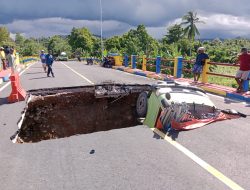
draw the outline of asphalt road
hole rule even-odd
[[[27,144],[14,144],[10,141],[10,137],[17,129],[17,122],[26,102],[6,104],[6,98],[10,93],[10,85],[0,92],[0,190],[14,190],[75,189],[101,189],[105,190],[118,189],[135,189],[142,190],[147,189],[196,190],[215,190],[231,189],[221,181],[219,177],[207,171],[174,146],[154,133],[147,126],[136,126],[128,128],[75,136],[72,137]],[[186,148],[198,157],[215,168],[244,189],[250,189],[250,142],[249,138],[250,130],[250,117],[213,123],[202,128],[190,131],[168,134],[168,136]],[[86,85],[108,81],[114,81],[124,83],[153,84],[155,80],[133,75],[110,69],[101,68],[97,66],[90,66],[77,62],[56,62],[53,66],[56,78],[47,78],[39,63],[33,65],[21,75],[21,84],[26,90],[42,88]],[[211,94],[211,98],[219,108],[233,108],[250,115],[249,104],[226,99]]]

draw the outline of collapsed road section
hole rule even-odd
[[[114,84],[99,84],[101,85],[81,86],[77,87],[59,88],[44,89],[32,90],[28,92],[29,96],[27,103],[20,120],[18,123],[18,130],[13,137],[14,141],[18,143],[29,143],[38,142],[44,140],[68,137],[75,135],[91,133],[99,131],[103,131],[134,126],[138,124],[138,121],[136,111],[136,102],[138,97],[141,92],[150,90],[150,85],[136,85]]]

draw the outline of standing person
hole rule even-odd
[[[9,53],[7,56],[8,64],[8,65],[11,69],[11,73],[14,73],[15,71],[14,67],[15,69],[15,62],[14,49],[10,48]]]
[[[50,72],[52,75],[52,77],[55,77],[52,69],[52,65],[54,60],[53,57],[52,52],[50,49],[49,52],[45,57],[46,59],[46,64],[48,68],[47,75],[47,77],[50,77]]]
[[[242,48],[238,58],[238,62],[240,65],[239,69],[236,74],[235,79],[238,85],[237,92],[239,93],[243,91],[243,84],[244,80],[247,80],[250,72],[250,54],[248,52],[247,48]]]
[[[9,56],[10,50],[9,46],[5,46],[4,48],[5,56],[7,59],[8,54]],[[6,68],[9,67],[10,67],[8,62],[8,58],[7,60],[6,58]]]
[[[81,62],[81,52],[77,51],[76,50],[75,55],[79,62]]]
[[[43,68],[45,73],[47,73],[46,60],[46,53],[45,55],[44,50],[41,50],[40,58],[42,65]]]
[[[6,57],[10,52],[10,47],[9,46],[5,46],[4,50],[5,52]]]
[[[200,77],[201,72],[202,74],[203,67],[205,63],[205,60],[208,59],[209,59],[209,57],[205,52],[205,48],[203,47],[199,47],[198,50],[198,54],[197,54],[195,63],[193,68],[194,82],[197,83]]]
[[[2,66],[3,70],[6,70],[7,69],[6,66],[7,68],[6,63],[6,59],[4,49],[3,47],[0,47],[0,58],[2,62]]]

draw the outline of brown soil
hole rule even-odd
[[[134,86],[135,91],[125,95],[111,96],[96,97],[96,93],[95,89],[90,87],[75,89],[56,89],[54,94],[51,90],[39,90],[40,93],[32,92],[36,96],[33,95],[27,106],[24,119],[21,124],[21,127],[18,135],[17,142],[21,143],[26,142],[38,142],[44,140],[68,137],[73,135],[90,133],[134,126],[138,124],[135,108],[137,98],[140,92],[145,90],[145,86],[139,87]]]

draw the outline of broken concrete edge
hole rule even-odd
[[[17,143],[18,136],[25,116],[28,109],[29,102],[30,103],[33,99],[34,97],[39,96],[48,95],[47,93],[52,91],[50,90],[56,90],[52,88],[44,88],[46,89],[41,89],[31,90],[27,91],[26,101],[26,105],[21,113],[21,117],[19,119],[17,123],[18,129],[10,138],[10,139],[13,143]],[[73,87],[64,87],[60,88],[57,88],[57,90],[63,90],[67,88],[68,89],[75,88]],[[49,94],[53,96],[54,95],[59,93],[54,92],[56,93]],[[68,93],[72,93],[74,92],[70,92]]]
[[[241,94],[230,93],[226,91],[218,91],[218,92],[212,89],[207,88],[203,87],[200,88],[202,88],[208,92],[214,94],[228,98],[233,99],[239,100],[247,102],[250,102],[250,97],[245,96]],[[169,78],[162,78],[155,74],[155,77],[154,75],[150,75],[150,76],[147,74],[142,70],[139,72],[138,73],[138,69],[131,71],[134,69],[130,69],[130,72],[128,72],[125,68],[127,67],[121,66],[116,66],[111,68],[124,72],[127,72],[136,75],[138,75],[149,78],[153,78],[158,80],[162,80],[164,81]]]
[[[50,88],[31,90],[27,91],[26,102],[25,106],[17,123],[18,129],[10,138],[10,140],[14,143],[25,143],[19,138],[19,134],[27,111],[29,107],[29,103],[35,102],[37,98],[38,99],[43,100],[44,97],[54,97],[59,96],[63,94],[72,94],[82,92],[84,92],[89,93],[87,92],[93,93],[96,98],[111,97],[115,98],[129,95],[130,94],[143,91],[148,91],[152,90],[152,86],[151,85],[143,84],[131,84],[109,83],[104,83],[106,84],[101,83],[103,84],[99,84],[84,86],[66,87]],[[118,87],[125,92],[122,94],[116,91],[117,95],[112,94],[105,94],[104,96],[98,97],[100,96],[96,92],[100,86],[103,86],[108,87],[106,86]],[[111,91],[115,90],[111,87]]]
[[[28,107],[28,103],[31,101],[32,97],[32,95],[30,95],[26,97],[27,101],[26,99],[26,105],[21,113],[21,117],[19,119],[17,123],[18,129],[14,134],[14,135],[11,136],[10,139],[13,143],[16,143],[17,141],[18,135],[20,131],[21,127],[22,124],[26,113]]]
[[[135,87],[146,87],[144,88],[150,90],[152,89],[152,85],[146,84],[131,84],[119,83],[115,83],[111,82],[113,83],[102,83],[90,85],[82,86],[64,87],[47,88],[31,90],[27,91],[27,94],[30,95],[36,96],[53,95],[63,93],[70,93],[81,92],[81,90],[86,89],[92,90],[93,91],[99,86],[113,86],[122,87],[126,86],[127,88],[130,87],[134,90],[136,89]],[[133,88],[134,86],[134,89]]]

